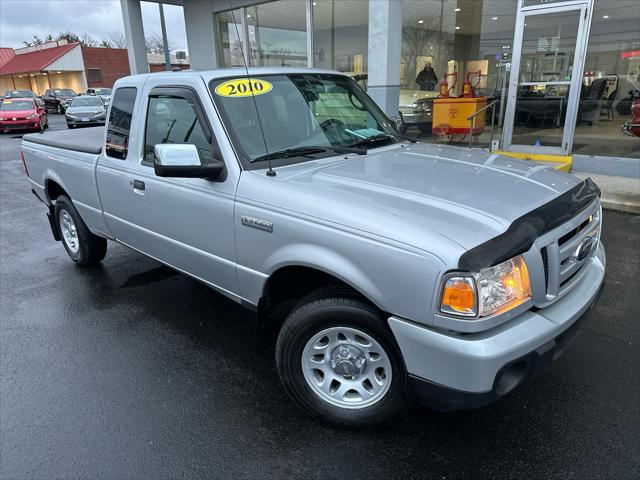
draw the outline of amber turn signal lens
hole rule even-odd
[[[476,292],[474,280],[470,277],[450,277],[445,283],[442,296],[441,307],[441,312],[469,316],[475,316],[477,312],[476,307]]]

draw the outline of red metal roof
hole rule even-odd
[[[0,48],[0,67],[1,67],[7,63],[14,57],[15,57],[15,53],[13,49],[11,48]]]
[[[49,65],[80,44],[72,43],[65,45],[17,55],[11,59],[5,64],[0,67],[0,75],[7,75],[22,74],[44,70]]]

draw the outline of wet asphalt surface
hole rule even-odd
[[[391,427],[376,431],[344,431],[314,422],[298,411],[279,385],[271,348],[256,349],[253,316],[237,305],[196,282],[126,248],[112,243],[102,267],[78,269],[67,257],[61,244],[53,241],[42,205],[30,193],[18,155],[19,139],[15,133],[0,135],[0,429],[1,479],[90,478],[94,479],[229,478],[563,478],[637,478],[640,470],[640,217],[606,211],[603,237],[608,251],[607,285],[586,326],[568,351],[538,378],[493,405],[476,411],[443,413],[420,408]],[[62,116],[50,115],[52,129],[65,128]]]

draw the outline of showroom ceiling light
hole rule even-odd
[[[603,18],[604,19],[608,19],[609,17],[609,15],[603,15],[602,19]]]
[[[455,12],[460,12],[461,10],[461,8],[455,8]]]
[[[423,24],[424,22],[424,20],[418,20],[417,23],[419,24]]]
[[[314,7],[315,6],[317,5],[317,2],[314,2],[312,3]]]
[[[499,17],[495,16],[491,18],[493,19],[492,20],[496,21],[499,19],[497,18]]]
[[[249,14],[247,14],[246,16],[247,18],[251,18],[253,17]]]
[[[455,30],[459,30],[460,28],[460,26],[456,26],[455,29]]]

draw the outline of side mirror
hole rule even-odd
[[[192,144],[157,144],[154,148],[154,170],[156,175],[162,177],[198,178],[215,179],[220,179],[225,172],[225,166],[222,161],[214,159],[210,160],[208,164],[202,165],[196,146]]]

